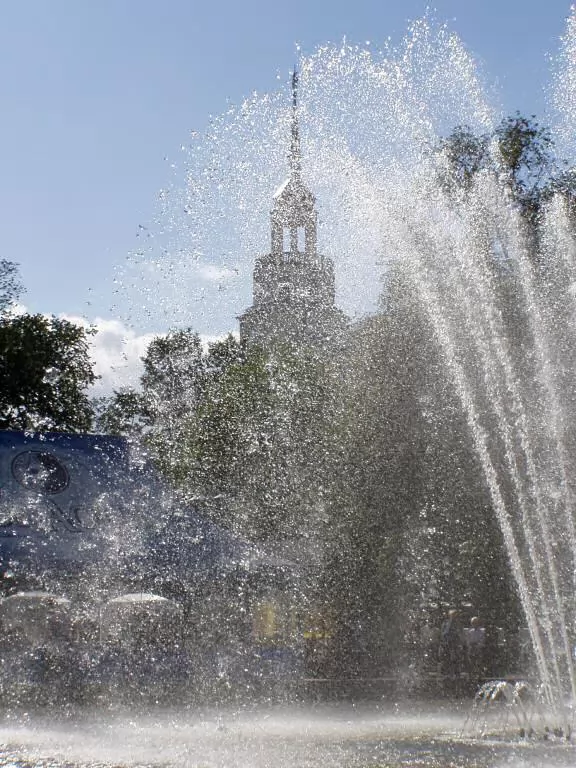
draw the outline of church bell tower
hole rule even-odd
[[[318,344],[328,340],[345,325],[344,315],[334,306],[335,292],[334,266],[332,260],[319,254],[317,248],[317,214],[314,195],[303,183],[302,172],[298,96],[298,74],[295,70],[292,76],[292,100],[289,163],[289,175],[274,194],[271,215],[271,252],[256,259],[253,277],[253,305],[239,316],[241,340],[267,347],[284,341],[296,344]]]

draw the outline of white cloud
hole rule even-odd
[[[143,370],[142,359],[145,355],[148,346],[153,339],[164,334],[160,332],[156,333],[138,334],[119,320],[96,318],[92,321],[76,316],[62,314],[59,316],[84,327],[94,327],[97,332],[91,339],[91,355],[94,362],[94,371],[100,377],[91,391],[94,396],[109,395],[112,391],[127,387],[138,387]],[[201,335],[201,341],[205,349],[211,343],[223,338],[223,336],[215,336]]]
[[[238,276],[238,270],[236,270],[211,264],[198,264],[197,269],[199,274],[204,280],[218,282],[216,281],[226,280]]]
[[[148,346],[153,339],[164,334],[162,332],[139,334],[117,319],[107,319],[96,317],[93,321],[83,317],[62,313],[58,316],[85,328],[96,328],[96,334],[90,337],[91,347],[91,356],[94,363],[94,371],[99,377],[91,392],[93,396],[103,396],[125,387],[138,387],[143,370],[142,359],[145,355]],[[201,335],[201,341],[205,349],[210,343],[223,339],[224,335]],[[28,310],[26,306],[18,304],[11,309],[13,315],[25,314]]]
[[[94,371],[100,377],[94,386],[92,393],[96,396],[110,394],[113,390],[128,387],[137,387],[143,370],[142,359],[149,344],[159,333],[138,334],[116,319],[95,318],[92,322],[80,317],[61,314],[61,317],[84,327],[94,327],[97,332],[91,339],[91,355],[94,362]]]

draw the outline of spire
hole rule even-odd
[[[295,65],[292,77],[292,106],[291,129],[291,142],[289,159],[290,165],[290,175],[292,180],[296,181],[300,181],[301,171],[301,153],[299,129],[298,110],[298,85],[299,77]]]
[[[300,259],[305,257],[311,260],[316,259],[317,219],[314,196],[303,183],[301,176],[302,163],[299,124],[298,88],[299,76],[295,67],[292,76],[292,104],[290,145],[288,157],[289,163],[289,175],[274,194],[274,206],[271,212],[272,236],[272,244],[271,253],[279,263],[293,257]]]

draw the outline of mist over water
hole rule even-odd
[[[479,766],[523,768],[565,768],[571,764],[572,749],[563,745],[524,744],[453,742],[458,736],[461,713],[450,711],[412,711],[341,707],[316,709],[276,709],[248,712],[205,711],[192,714],[179,712],[157,712],[150,715],[132,714],[105,715],[93,713],[75,722],[41,721],[34,724],[7,725],[0,729],[0,739],[7,745],[22,744],[24,749],[0,757],[0,767],[9,768],[54,768],[58,766],[131,766],[138,768],[161,766],[185,766],[189,768],[360,768],[383,766],[393,768],[453,768],[457,766]]]

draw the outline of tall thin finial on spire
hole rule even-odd
[[[301,173],[301,153],[299,129],[298,110],[298,84],[299,78],[297,70],[295,65],[292,76],[292,107],[291,130],[291,140],[290,157],[289,155],[291,177],[295,180],[299,180]]]

